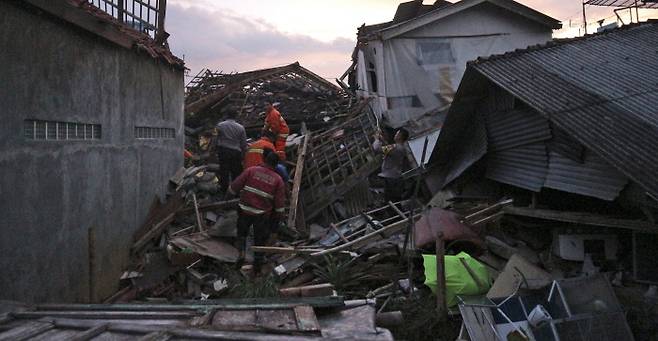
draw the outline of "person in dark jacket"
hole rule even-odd
[[[242,163],[244,155],[247,149],[246,133],[245,129],[242,125],[235,121],[235,113],[230,113],[225,121],[220,122],[216,127],[218,133],[217,138],[217,149],[218,161],[220,168],[219,174],[220,188],[225,193],[231,181],[236,179],[242,173],[243,169]]]
[[[265,149],[265,162],[261,165],[248,168],[229,186],[229,194],[240,196],[239,207],[239,213],[237,227],[238,241],[240,252],[240,264],[244,259],[246,248],[246,241],[250,227],[254,226],[254,245],[264,245],[276,230],[283,215],[285,207],[285,184],[275,169],[279,161],[278,155],[272,149]],[[256,253],[254,257],[254,273],[259,273],[262,260],[262,253]]]
[[[388,145],[384,145],[384,139],[380,131],[376,136],[373,145],[373,149],[377,152],[383,154],[383,162],[381,167],[381,171],[378,175],[383,178],[385,183],[384,194],[386,200],[395,202],[403,199],[405,192],[405,184],[402,178],[402,174],[408,167],[407,153],[405,145],[409,137],[408,131],[401,127],[396,133],[394,137],[394,144]]]

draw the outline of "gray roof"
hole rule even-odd
[[[358,37],[362,39],[368,39],[370,35],[382,34],[384,40],[386,40],[442,19],[449,16],[479,5],[488,4],[502,8],[512,13],[522,16],[539,24],[554,29],[559,29],[563,26],[560,21],[515,1],[511,0],[463,0],[453,3],[445,1],[437,1],[432,5],[423,5],[420,1],[421,7],[417,8],[412,6],[418,1],[414,1],[400,4],[394,20],[390,22],[366,26],[359,27]],[[405,7],[410,7],[416,9],[415,16],[402,12],[407,12]]]
[[[478,60],[469,64],[467,70],[444,127],[443,144],[454,143],[458,135],[449,133],[451,121],[456,122],[469,104],[468,100],[481,86],[477,84],[484,78],[494,83],[510,93],[538,112],[552,123],[654,195],[658,194],[658,20],[629,26],[609,32],[567,40],[557,40],[544,45]],[[439,138],[438,151],[446,149]],[[449,156],[433,155],[440,160]]]

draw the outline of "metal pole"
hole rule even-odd
[[[158,43],[163,44],[167,41],[167,35],[165,29],[165,22],[166,14],[167,0],[160,0],[158,5],[159,5],[158,9],[159,13],[157,15],[156,33],[155,38]]]
[[[436,291],[437,303],[437,312],[439,321],[443,322],[447,320],[446,294],[445,279],[445,266],[444,262],[445,250],[445,243],[443,239],[442,233],[440,233],[436,240],[436,273],[437,287]]]
[[[119,21],[123,23],[124,21],[124,14],[125,10],[124,1],[126,0],[119,0],[118,3],[117,8],[118,14],[117,16]]]
[[[408,244],[413,243],[412,233],[414,224],[414,218],[417,198],[421,180],[425,162],[426,154],[427,149],[429,141],[428,137],[425,137],[424,145],[420,164],[418,169],[420,170],[416,177],[416,181],[412,198],[410,204],[410,210],[408,227],[405,235],[405,239],[403,249],[403,256],[407,254],[408,272],[408,278],[412,284],[413,266],[411,259],[411,255],[407,253],[407,248]],[[410,298],[413,293],[413,290],[410,290]]]
[[[582,4],[583,14],[583,20],[584,32],[586,36],[587,34],[587,26],[586,9],[586,4],[584,0]]]

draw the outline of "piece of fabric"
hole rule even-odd
[[[239,193],[240,197],[239,207],[244,213],[253,215],[272,214],[277,217],[284,213],[285,197],[285,185],[280,175],[278,175],[274,169],[267,166],[254,166],[244,171],[230,186],[230,192],[234,194]]]
[[[285,120],[280,113],[276,108],[272,108],[266,115],[265,124],[265,129],[277,135],[282,134],[289,134],[289,128]]]
[[[403,144],[383,145],[381,140],[377,139],[373,144],[373,149],[377,152],[383,154],[383,161],[379,175],[380,177],[387,178],[400,178],[404,170],[408,169],[408,163],[406,155],[406,150]]]
[[[281,177],[285,184],[286,183],[290,180],[289,173],[287,169],[284,164],[279,163],[276,168],[276,171]]]
[[[226,192],[227,189],[232,180],[235,180],[243,172],[242,161],[242,152],[222,146],[223,147],[218,147],[217,153],[219,166],[219,181],[222,192]]]
[[[262,138],[253,143],[249,145],[245,154],[244,163],[244,168],[247,169],[251,167],[260,165],[264,163],[264,150],[269,149],[275,152],[275,147],[269,139],[262,137]]]
[[[457,296],[462,295],[467,296],[485,294],[491,288],[491,281],[486,267],[464,251],[455,256],[444,256],[445,267],[446,301],[447,307],[452,307],[458,304]],[[436,294],[437,286],[437,280],[436,255],[423,255],[425,274],[425,280],[424,284],[429,287],[434,294]],[[463,259],[470,271],[466,267],[460,259]],[[474,281],[473,274],[478,279]],[[480,287],[477,282],[481,283]]]
[[[223,147],[234,150],[244,153],[247,148],[247,140],[245,128],[242,125],[231,119],[224,121],[220,122],[216,127],[218,131],[217,142],[217,147]]]

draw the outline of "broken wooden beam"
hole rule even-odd
[[[279,290],[280,294],[284,297],[319,297],[330,296],[334,294],[335,287],[330,283],[320,284],[312,285],[297,287],[284,288]]]
[[[304,138],[304,142],[300,146],[296,165],[290,204],[290,207],[288,219],[288,227],[293,230],[297,231],[297,212],[299,205],[299,196],[302,183],[303,174],[306,155],[308,147],[308,143],[311,138],[311,134],[309,131]]]
[[[285,254],[308,253],[313,253],[323,251],[319,249],[302,249],[291,247],[281,247],[259,246],[252,246],[251,249],[253,252],[262,253],[281,253]]]

